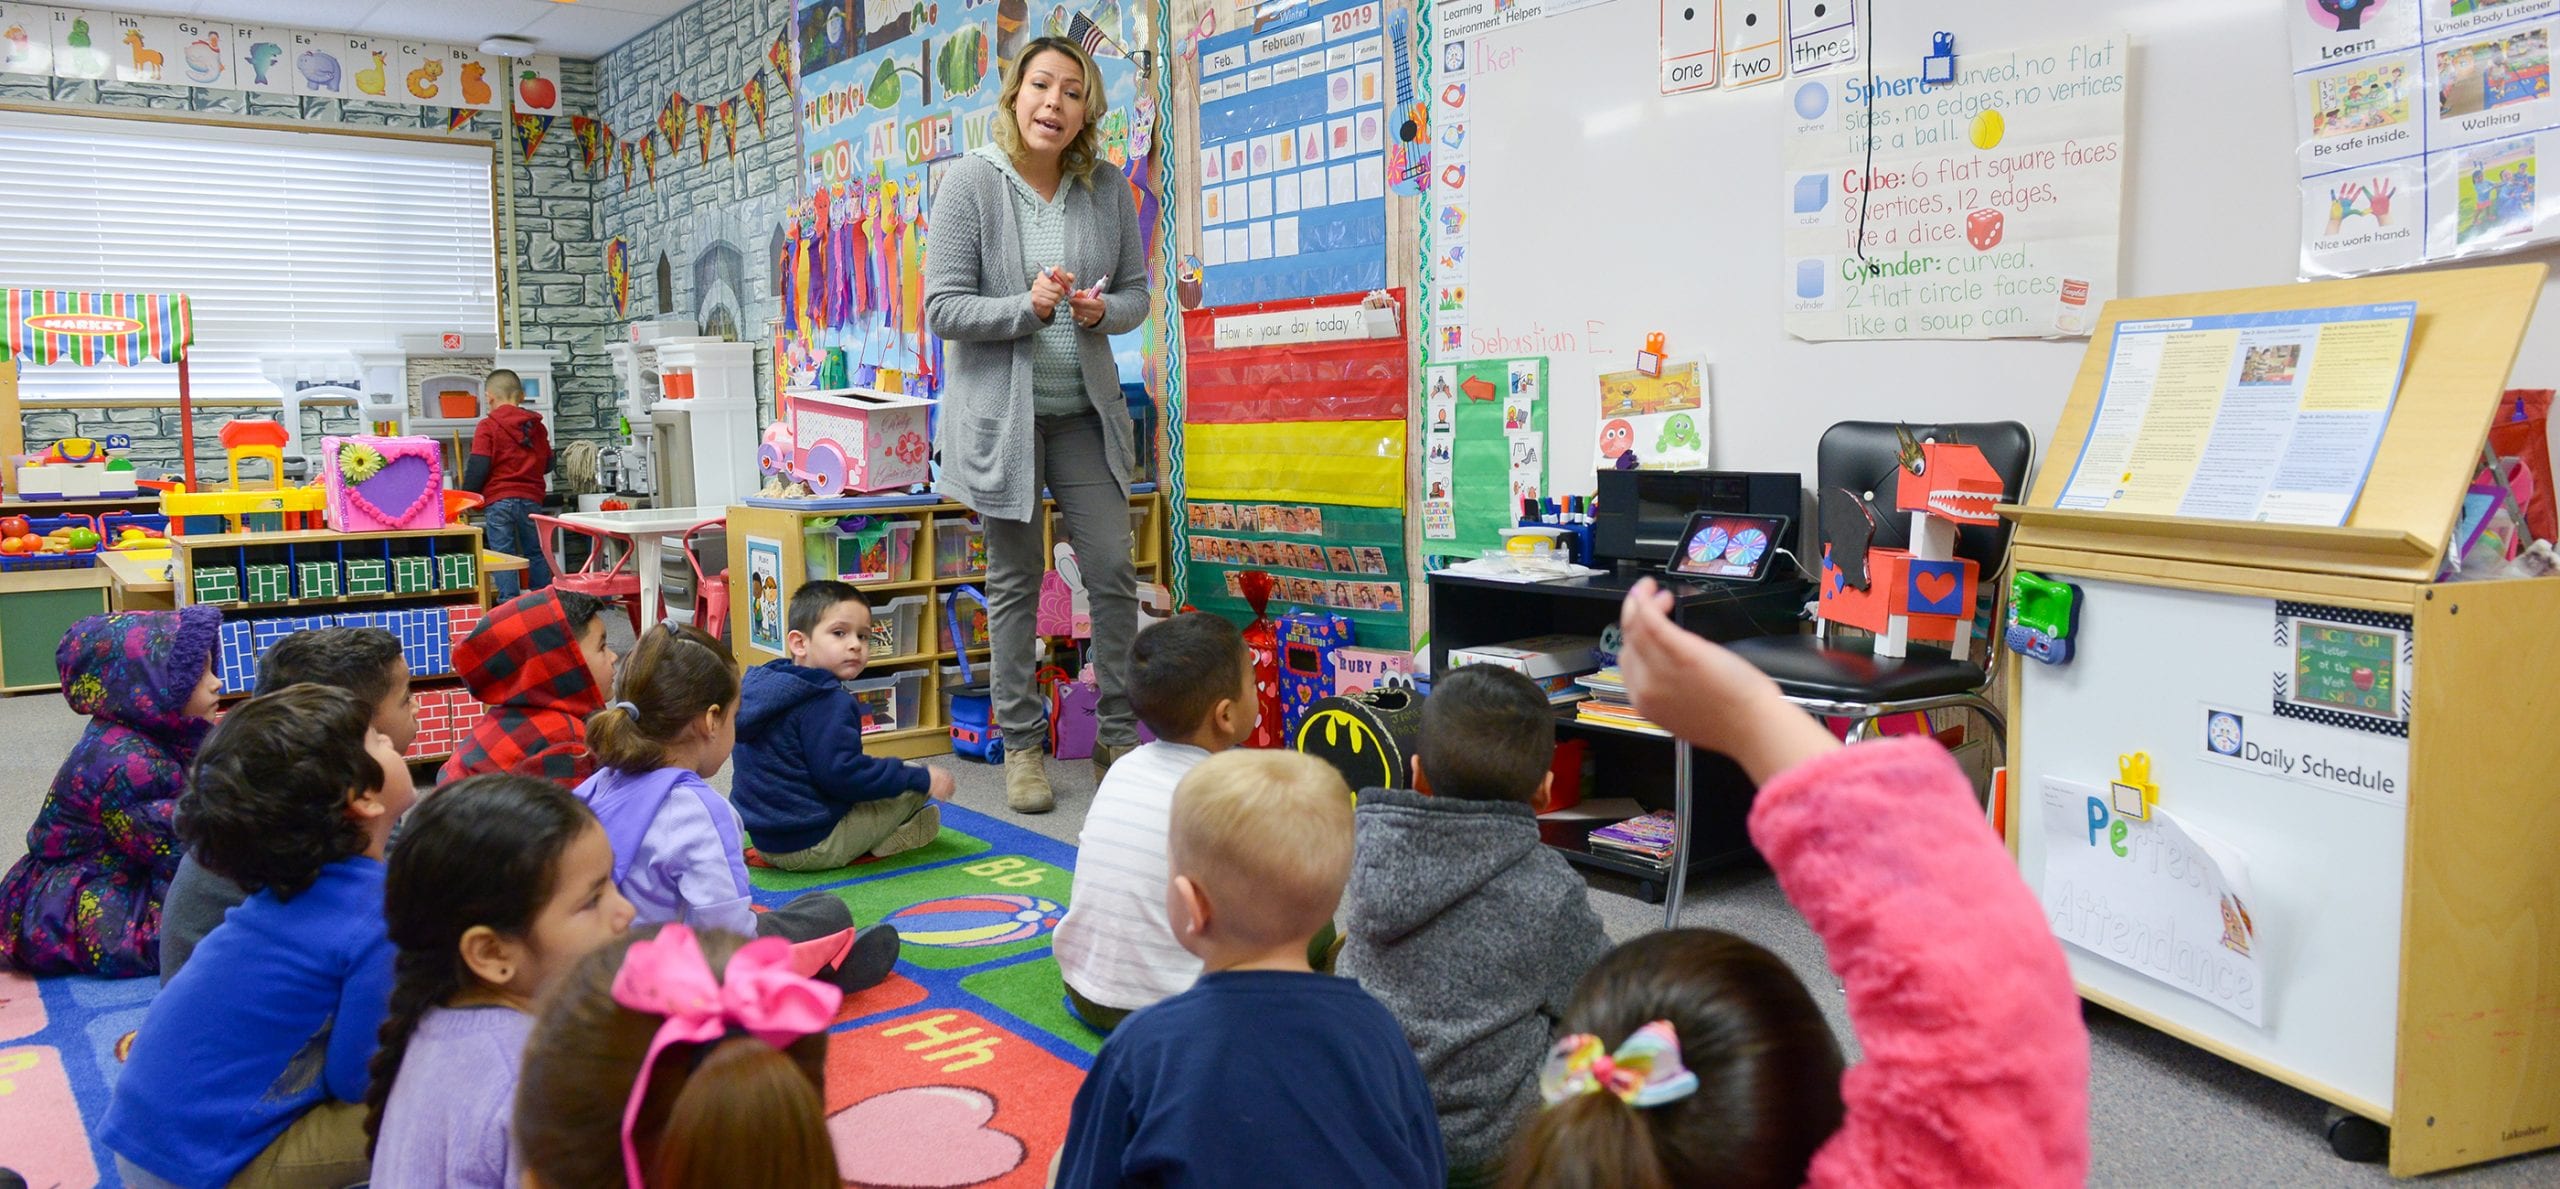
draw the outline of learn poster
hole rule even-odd
[[[2158,807],[2144,820],[2119,813],[2105,790],[2047,778],[2039,792],[2046,831],[2041,899],[2055,936],[2077,948],[2194,995],[2253,1025],[2263,1025],[2268,995],[2259,957],[2265,945],[2253,916],[2246,855]]]
[[[2399,389],[2416,316],[2415,302],[2118,323],[2097,412],[2057,507],[2139,514],[2334,526],[2344,524],[2361,492]]]
[[[2343,276],[2507,251],[2560,238],[2560,218],[2540,213],[2537,160],[2544,143],[2560,151],[2560,100],[2552,96],[2551,44],[2560,25],[2560,0],[2370,0],[2290,5],[2301,207],[2301,273],[2305,278]]]
[[[754,647],[778,654],[783,653],[785,648],[781,581],[783,552],[779,541],[749,536],[746,541],[747,571],[748,642]]]
[[[1442,362],[1427,369],[1425,381],[1423,514],[1425,539],[1438,543],[1431,551],[1466,558],[1503,548],[1502,529],[1518,525],[1523,501],[1543,499],[1547,493],[1547,359],[1543,357]]]
[[[2128,42],[2121,33],[2009,51],[1962,54],[1953,83],[1924,87],[1916,71],[1864,80],[1841,71],[1789,80],[1784,86],[1784,167],[1779,178],[1785,244],[1782,295],[1787,333],[1808,340],[1955,339],[2080,336],[2095,329],[2099,308],[2116,293],[2126,140]]]

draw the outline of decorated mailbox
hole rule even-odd
[[[1293,739],[1311,705],[1336,693],[1332,660],[1337,651],[1354,644],[1354,628],[1348,617],[1332,612],[1298,612],[1283,616],[1276,622],[1284,736]]]
[[[434,439],[414,437],[329,436],[322,440],[321,479],[326,496],[325,515],[329,528],[343,532],[433,529],[446,524],[441,453]]]
[[[926,482],[929,478],[930,415],[934,402],[867,389],[850,388],[821,391],[793,391],[784,393],[780,419],[766,430],[758,453],[760,469],[804,482],[818,496],[876,491]]]
[[[1827,491],[1823,510],[1824,546],[1818,615],[1824,620],[1874,632],[1876,656],[1904,657],[1910,640],[1946,642],[1954,659],[1967,659],[1971,642],[1970,621],[1978,582],[1977,563],[1955,556],[1957,526],[1994,524],[2005,485],[1977,448],[1968,445],[1915,442],[1898,470],[1894,506],[1911,517],[1910,548],[1869,548],[1870,513],[1852,496],[1842,499]]]

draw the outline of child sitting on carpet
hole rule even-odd
[[[419,731],[410,673],[399,638],[380,628],[332,627],[291,633],[270,646],[261,659],[254,694],[263,695],[305,682],[347,689],[373,708],[371,724],[405,756]],[[181,859],[165,899],[160,946],[160,980],[165,986],[183,966],[204,936],[221,923],[227,911],[248,899],[242,887],[207,870],[189,854]]]
[[[534,590],[496,606],[454,650],[454,668],[487,711],[437,775],[440,784],[483,773],[509,773],[549,779],[568,788],[593,775],[597,763],[587,748],[585,721],[602,706],[616,663],[607,645],[606,613],[617,606],[609,600],[575,592]]]
[[[754,941],[670,923],[608,944],[579,962],[544,1001],[524,1058],[513,1123],[527,1183],[549,1187],[646,1186],[650,1189],[840,1189],[840,1180],[822,1102],[827,1030],[842,1002],[837,988],[792,975],[788,947],[772,937]],[[916,1137],[883,1136],[879,1142],[917,1142]]]
[[[1650,934],[1617,949],[1581,982],[1540,1078],[1548,1106],[1527,1129],[1507,1174],[1509,1186],[1586,1186],[1926,1184],[2080,1185],[2088,1176],[2088,1041],[2066,962],[2041,910],[1955,763],[1933,740],[1892,740],[1845,748],[1753,666],[1669,621],[1670,595],[1646,582],[1623,605],[1621,668],[1638,709],[1683,740],[1730,755],[1758,784],[1749,832],[1790,900],[1822,939],[1866,1056],[1843,1077],[1841,1054],[1812,997],[1777,957],[1731,934],[1695,929]]]
[[[92,719],[62,765],[26,836],[26,853],[0,881],[0,954],[18,971],[34,975],[85,973],[116,977],[146,976],[158,968],[164,897],[180,857],[172,820],[189,764],[209,729],[222,682],[214,669],[221,612],[200,605],[169,612],[129,612],[81,619],[64,634],[56,650],[57,670],[69,709]]]
[[[1149,626],[1134,640],[1129,688],[1132,709],[1157,738],[1122,757],[1099,784],[1079,841],[1076,895],[1054,935],[1055,949],[1070,1009],[1092,1028],[1108,1034],[1132,1012],[1191,988],[1202,963],[1180,945],[1166,914],[1166,842],[1175,786],[1196,764],[1241,743],[1256,726],[1258,707],[1251,656],[1237,627],[1219,616],[1195,610]]]
[[[868,660],[871,619],[870,605],[859,590],[841,582],[818,580],[803,583],[789,601],[785,642],[788,656],[748,670],[743,679],[731,792],[732,801],[765,861],[782,870],[809,871],[844,867],[865,856],[886,857],[928,845],[939,834],[940,812],[934,801],[950,799],[955,782],[944,770],[864,752],[862,709],[841,684],[862,674]]]
[[[1437,1117],[1417,1059],[1392,1016],[1353,981],[1311,972],[1307,950],[1338,904],[1353,853],[1352,799],[1339,774],[1320,760],[1293,752],[1246,750],[1209,757],[1181,778],[1173,802],[1168,851],[1172,927],[1184,947],[1203,960],[1203,973],[1192,988],[1131,1016],[1106,1043],[1075,1098],[1056,1183],[1059,1187],[1232,1185],[1412,1188],[1442,1184],[1445,1170]]]
[[[362,1104],[392,981],[392,955],[383,920],[383,847],[393,823],[415,799],[408,768],[388,739],[369,725],[374,708],[342,689],[302,684],[237,706],[205,744],[179,812],[179,829],[204,865],[253,893],[202,944],[186,967],[151,1003],[114,1090],[99,1136],[129,1185],[351,1184],[367,1176]]]
[[[1556,720],[1547,698],[1526,676],[1490,665],[1468,665],[1441,675],[1423,706],[1419,754],[1412,759],[1413,789],[1364,789],[1357,809],[1355,858],[1345,895],[1339,974],[1355,979],[1395,1015],[1428,1073],[1456,1183],[1488,1183],[1493,1165],[1538,1105],[1537,1072],[1574,984],[1608,950],[1608,939],[1579,874],[1542,840],[1537,820],[1551,786]]]
[[[747,937],[776,935],[794,943],[798,973],[823,975],[846,991],[859,991],[885,980],[898,956],[898,934],[884,923],[858,933],[844,900],[819,890],[768,913],[753,912],[741,823],[732,805],[706,780],[726,765],[734,746],[740,683],[734,663],[719,641],[689,626],[661,624],[645,634],[622,666],[614,697],[590,720],[588,740],[601,769],[575,791],[598,816],[612,844],[615,882],[643,924],[679,922]]]
[[[575,796],[551,783],[526,777],[484,774],[440,790],[417,809],[388,865],[384,901],[390,939],[399,951],[389,1013],[372,1068],[366,1132],[374,1137],[370,1183],[377,1189],[454,1186],[513,1189],[522,1170],[509,1136],[518,1066],[533,1025],[533,1003],[582,957],[625,933],[634,911],[612,884],[612,849],[598,821]]]

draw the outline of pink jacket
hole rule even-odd
[[[1943,749],[1927,741],[1883,741],[1852,747],[1784,773],[1760,791],[1748,825],[1785,893],[1821,938],[1846,989],[1848,1011],[1865,1055],[1843,1078],[1843,1125],[1816,1155],[1807,1176],[1810,1185],[2081,1185],[2088,1175],[2088,1041],[2064,955],[2008,850],[1988,827],[1966,779]]]

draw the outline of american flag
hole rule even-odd
[[[1125,57],[1118,45],[1103,29],[1086,14],[1080,12],[1073,15],[1070,22],[1069,31],[1088,54],[1097,57]]]

